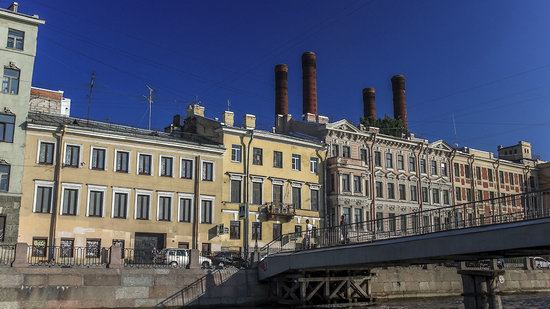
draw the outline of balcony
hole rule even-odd
[[[292,204],[278,203],[270,202],[272,203],[267,203],[259,207],[260,219],[262,221],[274,220],[285,221],[290,221],[294,217],[295,213],[295,209]]]
[[[327,165],[328,167],[335,166],[339,166],[343,167],[350,166],[363,167],[367,167],[368,165],[367,163],[359,159],[357,159],[346,157],[339,156],[337,157],[332,157],[327,159]]]

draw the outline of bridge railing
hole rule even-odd
[[[368,242],[385,239],[412,236],[444,231],[504,223],[536,219],[550,216],[550,190],[503,196],[496,198],[465,203],[457,205],[423,210],[399,215],[391,213],[385,215],[376,212],[374,219],[346,224],[321,228],[308,231],[295,232],[282,235],[269,243],[259,250],[261,257],[271,254],[288,251],[294,251]]]

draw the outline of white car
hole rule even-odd
[[[173,248],[165,248],[160,251],[160,256],[162,256],[163,263],[168,264],[174,267],[186,267],[189,265],[190,259],[189,260],[190,251],[189,249]],[[199,261],[200,265],[204,268],[208,268],[212,265],[212,261],[208,258],[199,255]]]
[[[531,257],[533,265],[533,267],[538,269],[543,268],[550,268],[550,262],[545,259],[541,257]]]

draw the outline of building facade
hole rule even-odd
[[[197,248],[204,251],[214,250],[219,241],[217,227],[220,221],[222,195],[221,184],[224,146],[190,134],[176,135],[81,119],[30,112],[28,117],[24,176],[23,184],[26,189],[23,193],[20,220],[19,241],[38,246],[53,245],[66,247],[108,247],[116,242],[127,248],[143,249],[151,252],[152,248],[176,247]]]
[[[45,23],[36,16],[31,16],[19,13],[17,3],[13,3],[8,9],[0,9],[0,58],[2,63],[3,75],[2,90],[0,94],[0,190],[0,243],[14,244],[17,240],[19,219],[19,212],[21,203],[23,166],[24,166],[25,136],[24,125],[29,109],[29,99],[37,44],[38,26]]]

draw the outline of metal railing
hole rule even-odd
[[[110,250],[109,248],[90,248],[82,247],[60,246],[29,246],[27,254],[28,263],[32,266],[44,266],[51,267],[55,266],[64,267],[105,267],[108,262]]]
[[[15,259],[15,245],[0,245],[0,266],[11,266],[11,265]]]
[[[369,242],[386,239],[412,236],[445,231],[475,227],[487,225],[514,222],[541,218],[550,216],[550,190],[513,195],[438,208],[397,215],[390,214],[387,216],[365,221],[316,229],[312,231],[305,231],[283,234],[260,249],[260,254],[262,258],[270,254],[288,251],[294,251]]]

